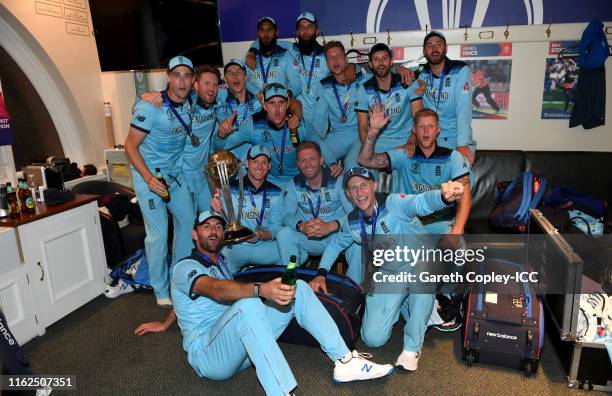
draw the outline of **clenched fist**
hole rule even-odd
[[[442,184],[440,189],[443,197],[447,202],[453,202],[458,200],[462,197],[464,190],[464,186],[460,182],[450,181]]]

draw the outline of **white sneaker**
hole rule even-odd
[[[171,308],[173,305],[172,300],[169,298],[157,298],[156,301],[157,301],[157,305],[163,308]]]
[[[420,352],[414,352],[403,350],[401,354],[398,357],[395,366],[402,368],[408,371],[413,371],[417,370],[418,365],[418,361],[420,357]]]
[[[380,378],[389,375],[394,371],[394,367],[389,364],[380,365],[370,361],[371,355],[366,353],[360,353],[355,350],[341,359],[335,362],[334,374],[333,375],[334,381],[339,383]]]
[[[107,285],[105,291],[105,296],[108,298],[115,298],[123,294],[129,293],[134,291],[134,289],[131,285],[127,284],[121,280],[119,280],[115,286],[113,286]]]

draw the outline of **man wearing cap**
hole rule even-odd
[[[388,244],[395,238],[408,238],[410,242],[409,247],[429,246],[425,230],[418,218],[446,208],[461,197],[463,190],[463,184],[452,181],[442,184],[440,190],[430,191],[417,195],[375,193],[377,184],[371,171],[361,167],[355,167],[346,172],[344,177],[345,191],[356,208],[341,220],[341,231],[333,236],[322,257],[319,266],[319,275],[311,281],[311,287],[316,291],[321,290],[327,294],[325,277],[338,255],[344,250],[356,244],[362,247],[359,251],[360,255],[364,253],[369,256],[375,251],[389,252],[400,246],[396,243]],[[367,295],[361,333],[362,340],[370,347],[382,346],[390,336],[393,325],[399,320],[400,310],[405,320],[403,350],[396,361],[396,365],[410,371],[416,371],[427,325],[434,302],[434,294],[410,292],[402,283],[398,286],[375,283],[374,290]],[[402,262],[398,260],[384,263],[379,269],[382,274],[392,275],[412,271],[412,266],[419,263]],[[383,289],[390,287],[397,287],[381,293],[379,287]],[[371,279],[363,279],[367,282],[377,282],[375,276]],[[372,265],[372,259],[365,259],[366,265]],[[363,268],[369,273],[371,268]]]
[[[214,138],[214,145],[215,149],[223,148],[229,150],[241,144],[246,143],[263,146],[270,152],[272,159],[272,167],[267,179],[282,189],[285,187],[286,183],[299,173],[296,163],[296,151],[291,140],[287,118],[288,100],[288,90],[280,84],[272,83],[263,91],[264,101],[263,106],[264,110],[253,117],[252,127],[246,124],[236,129],[229,123],[235,115],[223,122]],[[315,134],[305,129],[302,122],[297,130],[300,141],[310,140],[319,142],[320,138]],[[342,173],[342,168],[334,164],[330,168],[336,176]],[[326,144],[322,144],[321,149],[325,156],[333,157]],[[224,132],[230,130],[229,134]]]
[[[213,380],[225,380],[249,366],[254,365],[258,379],[266,395],[283,396],[291,394],[297,383],[276,341],[293,318],[314,337],[331,360],[335,362],[333,375],[336,382],[346,382],[384,377],[393,371],[392,365],[380,365],[367,360],[356,351],[350,351],[345,344],[333,320],[306,283],[300,280],[293,286],[282,284],[279,278],[263,283],[244,283],[233,280],[225,259],[219,252],[222,246],[225,220],[209,212],[202,212],[194,226],[192,234],[196,247],[189,256],[177,263],[172,269],[172,293],[176,314],[183,337],[183,347],[188,355],[188,362],[198,375]]]
[[[317,98],[314,93],[314,84],[329,74],[329,70],[327,66],[324,54],[323,49],[316,39],[319,33],[319,30],[316,18],[311,12],[303,12],[296,18],[296,34],[298,41],[289,50],[291,62],[290,66],[299,74],[300,80],[301,93],[297,98],[302,102],[305,126],[307,130],[316,132],[314,122],[316,117],[315,108]]]
[[[408,140],[412,127],[414,113],[422,108],[422,98],[415,91],[419,88],[416,81],[407,87],[402,84],[401,76],[390,71],[393,57],[391,48],[383,43],[377,43],[370,48],[369,55],[369,65],[374,75],[359,87],[355,109],[358,113],[359,136],[362,145],[367,138],[369,111],[374,104],[380,105],[384,110],[384,114],[390,117],[388,123],[382,131],[375,145],[375,152],[383,152],[405,144]],[[354,146],[348,156],[347,163],[356,163],[360,147]],[[393,186],[393,191],[397,192],[397,182]],[[397,176],[394,172],[394,181]]]
[[[276,238],[278,232],[281,227],[283,204],[283,198],[280,188],[266,180],[271,167],[271,159],[269,151],[261,145],[255,145],[250,148],[247,154],[246,164],[247,174],[243,179],[244,193],[242,204],[239,202],[240,190],[238,181],[230,181],[230,188],[234,213],[238,213],[239,207],[242,208],[241,219],[241,225],[250,229],[256,234],[253,238],[241,243],[224,247],[222,252],[226,259],[230,272],[234,273],[247,264],[256,265],[269,265],[281,263]],[[209,205],[215,212],[220,213],[224,211],[224,206],[218,193]]]
[[[137,100],[132,111],[132,120],[125,143],[126,153],[130,161],[134,187],[143,216],[146,231],[145,248],[149,264],[151,282],[158,304],[164,306],[171,306],[168,272],[166,261],[167,252],[168,210],[172,213],[174,226],[173,251],[173,263],[180,258],[188,255],[191,248],[190,226],[195,216],[195,210],[180,165],[180,159],[190,128],[191,107],[187,99],[190,93],[193,81],[193,65],[189,59],[181,55],[170,60],[167,73],[168,89],[162,92],[163,104],[160,109],[143,100]],[[160,169],[162,175],[169,184],[169,191],[155,176],[156,167]],[[171,200],[165,203],[162,199],[168,192]]]
[[[292,96],[295,97],[300,94],[301,89],[299,76],[296,69],[291,66],[292,59],[288,54],[286,49],[277,45],[278,32],[276,23],[274,19],[268,16],[263,16],[257,23],[258,46],[254,46],[249,49],[245,58],[245,62],[248,66],[247,71],[248,76],[247,87],[252,92],[261,92],[269,83],[279,83],[287,87],[292,92]]]
[[[462,61],[450,60],[447,56],[447,45],[443,33],[432,31],[425,36],[423,44],[423,53],[428,62],[419,76],[426,84],[426,90],[423,99],[423,106],[439,113],[441,132],[437,139],[437,145],[451,149],[456,149],[473,164],[476,144],[473,140],[471,124],[472,118],[472,106],[471,101],[473,88],[470,78],[470,68]],[[416,144],[415,137],[411,137],[410,144],[412,145],[411,152]]]
[[[219,125],[217,117],[218,110],[217,99],[219,90],[220,74],[216,67],[204,64],[195,68],[193,89],[187,100],[191,107],[190,117],[185,121],[190,131],[186,136],[186,141],[182,156],[182,170],[197,213],[209,208],[212,197],[207,180],[204,176],[203,171],[208,159],[213,134],[217,131]],[[157,92],[145,92],[141,98],[159,107],[163,104],[163,95]]]
[[[287,263],[292,255],[296,256],[300,265],[308,259],[308,255],[321,255],[340,226],[339,219],[352,210],[352,205],[347,200],[342,187],[342,178],[337,178],[331,175],[329,169],[323,166],[324,160],[319,145],[314,142],[304,142],[297,147],[297,165],[300,170],[300,174],[296,176],[287,184],[284,202],[283,228],[279,231],[277,239],[282,263]],[[348,275],[352,277],[358,274],[359,261],[354,262],[352,258],[357,257],[354,250],[349,250],[346,255],[349,266]]]
[[[346,75],[348,62],[343,44],[338,41],[330,41],[324,47],[326,61],[331,74],[314,84],[314,94],[318,99],[315,106],[315,112],[314,129],[328,145],[335,158],[325,158],[331,162],[345,158],[353,144],[359,145],[357,126],[357,114],[354,112],[358,88],[369,76],[361,72],[357,73],[356,78],[351,82],[346,82]],[[357,165],[345,163],[345,167],[351,167]]]

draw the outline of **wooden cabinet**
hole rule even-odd
[[[104,273],[106,265],[96,200],[79,197],[81,201],[45,216],[40,212],[38,217],[16,224],[15,230],[20,244],[14,247],[21,252],[21,264],[0,276],[0,302],[12,330],[19,342],[25,342],[37,334],[43,334],[45,328],[104,292]]]

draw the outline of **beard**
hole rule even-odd
[[[275,38],[271,40],[269,44],[264,44],[259,38],[259,42],[260,52],[265,54],[268,53],[272,52],[276,47],[277,43],[276,42],[276,38]]]
[[[433,57],[430,55],[425,57],[428,63],[433,65],[437,65],[443,62],[445,58],[446,54],[445,52],[441,52]],[[433,59],[436,58],[436,60]]]
[[[380,78],[384,78],[388,75],[389,75],[391,68],[386,68],[385,70],[381,70],[377,68],[372,69],[372,71],[375,75],[376,76]]]
[[[317,44],[316,38],[314,35],[311,39],[305,40],[307,39],[298,38],[298,45],[301,53],[305,54],[309,54],[313,52],[314,49]]]
[[[221,250],[223,246],[223,242],[222,240],[218,241],[217,245],[216,246],[208,243],[208,241],[205,237],[198,236],[198,242],[200,246],[200,247],[209,252],[213,253],[217,253]]]

